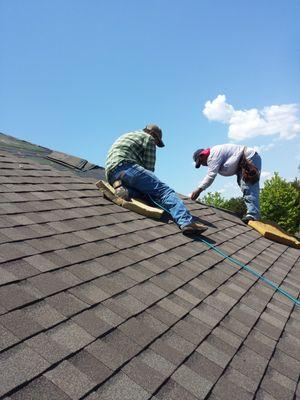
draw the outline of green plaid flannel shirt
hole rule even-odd
[[[141,166],[153,172],[155,167],[156,157],[156,146],[153,137],[142,130],[131,132],[123,135],[117,139],[109,150],[105,166],[106,177],[109,181],[109,174],[122,162],[127,161]]]

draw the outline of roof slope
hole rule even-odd
[[[51,165],[54,169],[71,171],[75,174],[81,177],[90,177],[100,179],[104,179],[104,168],[88,162],[87,160],[56,151],[21,140],[15,138],[6,134],[0,133],[0,150],[4,150],[6,152],[47,165]]]
[[[72,171],[58,171],[50,166],[36,163],[25,157],[18,157],[2,149],[0,158],[0,397],[13,400],[30,399],[146,400],[245,399],[295,399],[300,368],[300,312],[292,302],[208,248],[200,241],[183,236],[175,225],[151,220],[116,206],[102,198],[92,179],[77,178]],[[251,262],[251,266],[295,296],[299,296],[300,278],[299,251],[264,239],[234,216],[185,199],[186,203],[195,215],[210,223],[206,236],[224,251],[245,263]]]

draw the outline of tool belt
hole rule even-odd
[[[252,184],[254,184],[258,182],[260,177],[260,173],[256,166],[252,163],[252,161],[247,159],[245,154],[245,150],[244,148],[239,164],[239,169],[241,172],[242,179],[247,183]]]

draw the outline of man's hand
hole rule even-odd
[[[191,197],[190,195],[191,200],[196,200],[199,196],[200,194],[203,190],[204,189],[198,188],[192,192]]]

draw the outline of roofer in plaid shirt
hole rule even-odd
[[[131,197],[144,198],[148,198],[170,214],[183,232],[194,234],[204,232],[207,228],[192,216],[182,201],[171,188],[157,178],[154,173],[156,158],[156,146],[161,147],[165,147],[162,138],[162,131],[157,125],[149,124],[144,129],[125,134],[115,141],[108,153],[105,167],[107,180],[115,189],[116,195],[126,200],[130,200]]]

